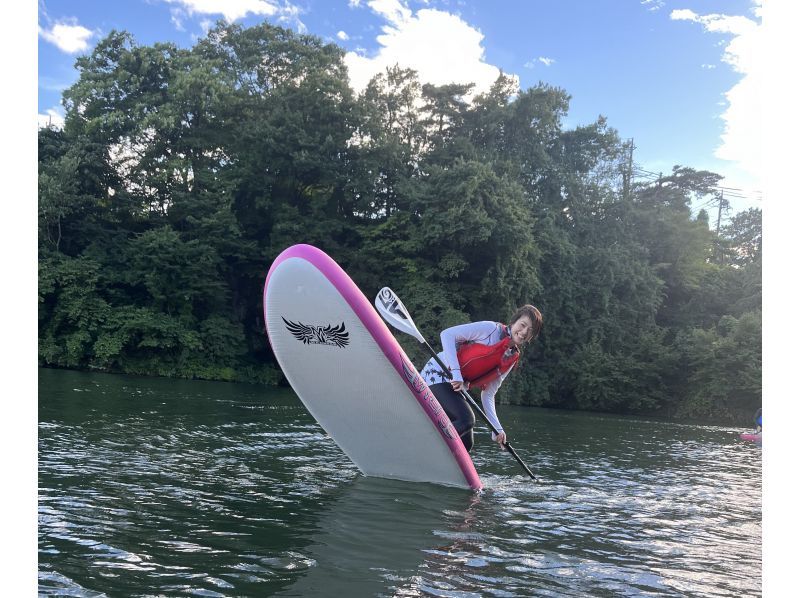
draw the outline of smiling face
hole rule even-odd
[[[517,309],[509,321],[509,326],[510,340],[516,347],[520,347],[524,344],[536,338],[539,334],[542,328],[543,322],[541,313],[534,305],[526,304]]]
[[[529,341],[533,335],[533,323],[530,317],[526,315],[524,315],[510,325],[510,334],[512,342],[517,346],[520,346]]]

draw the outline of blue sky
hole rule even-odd
[[[590,123],[602,114],[623,138],[634,138],[635,158],[643,178],[669,172],[675,164],[711,170],[726,177],[722,184],[732,189],[726,193],[734,212],[751,207],[760,207],[764,179],[759,122],[758,74],[755,56],[763,38],[760,0],[279,0],[128,0],[124,2],[43,0],[38,4],[38,120],[58,122],[63,111],[60,105],[61,92],[76,80],[75,57],[90,50],[113,29],[126,29],[143,45],[165,40],[188,48],[219,18],[249,26],[263,20],[316,36],[345,48],[353,87],[359,90],[374,73],[394,62],[417,69],[423,82],[472,81],[485,90],[500,70],[516,76],[523,90],[540,81],[563,88],[573,97],[565,127]]]

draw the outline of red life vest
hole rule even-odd
[[[463,379],[469,382],[471,387],[477,387],[484,389],[490,383],[509,371],[518,362],[520,352],[512,343],[509,335],[494,345],[485,345],[475,342],[464,343],[457,350],[457,356]]]

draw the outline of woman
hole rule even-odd
[[[481,389],[481,399],[485,413],[499,433],[491,437],[502,446],[506,441],[506,435],[497,417],[495,407],[495,394],[518,360],[522,346],[536,338],[542,328],[542,316],[538,309],[531,305],[524,305],[515,312],[508,325],[491,321],[484,321],[454,326],[441,332],[443,351],[438,355],[441,361],[448,366],[453,375],[451,381],[433,357],[424,367],[422,376],[456,428],[467,451],[472,449],[475,416],[467,401],[460,393],[476,387]]]

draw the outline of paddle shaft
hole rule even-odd
[[[495,435],[501,434],[495,427],[482,409],[467,391],[462,389],[460,392],[463,397],[481,417],[490,428]],[[526,472],[534,481],[538,481],[536,477],[518,455],[509,442],[504,442],[502,446],[513,456]],[[447,378],[452,379],[452,374],[449,369],[440,359],[432,347],[425,341],[423,342],[441,368]]]

